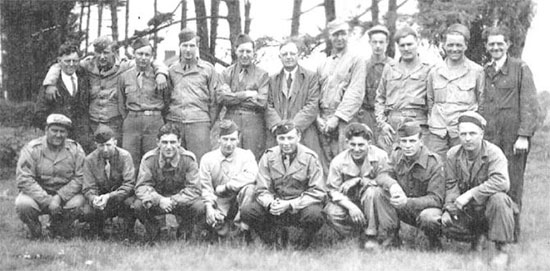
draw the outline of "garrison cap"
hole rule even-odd
[[[231,134],[235,132],[235,131],[239,131],[239,127],[238,126],[234,121],[226,119],[227,120],[222,120],[219,125],[220,129],[219,136],[222,136]]]
[[[467,111],[460,115],[458,119],[458,124],[462,123],[469,122],[474,124],[478,126],[483,130],[485,130],[486,125],[486,121],[481,115],[476,112],[472,111]]]
[[[413,119],[409,118],[406,118],[397,130],[397,134],[401,137],[408,137],[421,133],[422,131],[419,123]]]
[[[115,133],[114,132],[109,126],[102,124],[100,124],[94,133],[94,139],[96,143],[104,143],[115,137]]]
[[[72,126],[72,122],[71,119],[66,116],[62,114],[58,114],[54,113],[49,115],[46,120],[47,126],[54,125],[54,124],[63,126],[67,128],[69,128]]]
[[[150,45],[149,41],[145,38],[142,37],[137,39],[132,43],[132,49],[133,47],[134,51],[146,46],[150,46]]]
[[[186,42],[192,39],[197,37],[196,32],[193,30],[189,28],[185,28],[179,33],[178,38],[179,36],[179,42],[181,43]]]
[[[279,123],[276,126],[274,130],[275,137],[276,136],[286,134],[293,130],[293,129],[297,129],[294,123],[295,122],[293,122],[289,120],[284,120]]]
[[[334,20],[328,23],[327,26],[328,31],[330,35],[332,35],[337,32],[343,30],[347,32],[349,29],[349,23],[341,19],[334,19]]]
[[[113,40],[108,36],[101,36],[97,38],[92,42],[92,43],[94,47],[94,51],[99,52],[97,51],[102,51],[110,46],[114,45]]]
[[[241,33],[241,34],[238,35],[234,42],[234,47],[236,48],[240,46],[240,45],[245,43],[249,43],[249,42],[253,44],[253,48],[255,46],[254,42],[250,37],[249,35]]]
[[[372,131],[367,125],[360,123],[356,122],[352,122],[346,126],[344,130],[344,134],[346,139],[350,139],[355,136],[361,136],[366,135],[368,140],[372,139],[373,135]]]
[[[468,28],[464,25],[463,24],[455,23],[447,28],[446,34],[455,33],[457,33],[461,35],[465,38],[466,42],[470,40],[470,32]]]
[[[369,36],[369,37],[373,34],[378,33],[382,33],[386,35],[388,38],[390,35],[390,33],[386,26],[382,25],[377,25],[375,26],[374,26],[367,31],[367,33]]]

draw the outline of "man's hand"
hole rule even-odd
[[[526,136],[518,136],[518,137],[513,147],[513,153],[516,154],[527,153],[527,152],[529,149],[529,142]]]
[[[215,191],[216,194],[219,195],[223,195],[226,191],[226,186],[224,184],[216,186]]]
[[[62,210],[61,205],[61,197],[58,195],[54,195],[56,196],[53,196],[48,207],[50,214],[53,215],[61,214]]]
[[[316,120],[316,123],[319,131],[323,133],[326,129],[326,121],[319,116],[318,116]]]
[[[206,220],[207,224],[213,227],[217,226],[215,225],[222,222],[224,222],[223,221],[225,217],[220,211],[216,209],[211,205],[207,205],[206,210]]]
[[[157,74],[155,78],[155,79],[157,86],[157,90],[161,90],[162,91],[167,89],[168,87],[167,79],[166,75],[162,74]]]
[[[245,90],[244,93],[245,97],[248,98],[253,98],[257,96],[257,91],[251,90]]]
[[[456,205],[458,209],[463,210],[464,206],[468,204],[471,200],[473,197],[472,193],[468,190],[457,198],[455,201],[455,205]]]
[[[405,206],[408,200],[407,196],[406,195],[402,189],[398,184],[395,184],[390,187],[390,193],[391,197],[390,200],[390,204],[396,208],[401,208]]]
[[[110,195],[108,194],[104,194],[94,198],[93,203],[93,207],[100,210],[103,210],[106,206],[110,197]]]
[[[446,211],[442,214],[441,221],[442,225],[445,226],[451,226],[453,222],[453,220],[449,212],[447,211]]]
[[[339,118],[335,116],[332,116],[328,118],[326,122],[325,131],[326,133],[330,132],[334,130],[338,127],[339,122]]]
[[[384,144],[391,147],[392,143],[393,145],[394,134],[395,136],[395,131],[391,125],[385,122],[381,129],[381,135],[380,135]]]
[[[46,100],[51,101],[56,101],[58,97],[60,97],[59,91],[55,85],[47,85],[45,89],[45,96]]]
[[[273,215],[279,216],[280,215],[287,211],[291,206],[290,207],[290,202],[285,200],[277,200],[273,202],[270,207],[270,213]]]
[[[349,190],[358,184],[361,180],[361,178],[360,177],[356,177],[343,182],[340,188],[340,192],[346,195],[348,194]]]
[[[173,208],[175,203],[173,202],[171,198],[167,197],[161,197],[159,204],[159,206],[163,211],[167,213],[171,212]]]
[[[351,219],[357,225],[365,225],[366,223],[366,219],[363,213],[362,212],[355,204],[352,203],[345,207],[347,208]]]

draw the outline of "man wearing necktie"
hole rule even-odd
[[[273,131],[277,124],[283,120],[292,120],[298,129],[302,130],[301,143],[314,151],[320,156],[322,152],[317,131],[313,124],[319,112],[319,89],[317,75],[298,64],[298,61],[303,50],[303,44],[295,40],[289,39],[280,45],[279,53],[279,57],[283,66],[280,72],[274,75],[270,78],[269,85],[268,100],[265,115],[266,124],[270,132],[267,138],[267,147],[271,147],[277,145]]]
[[[124,219],[125,225],[125,232],[126,237],[130,237],[134,234],[133,230],[134,228],[135,216],[131,206],[134,200],[133,193],[135,182],[135,171],[131,156],[129,152],[121,148],[117,147],[116,136],[112,130],[107,126],[101,124],[94,133],[94,138],[96,145],[96,150],[89,154],[86,158],[84,164],[84,172],[83,193],[88,202],[83,208],[84,218],[90,222],[93,233],[101,237],[105,237],[103,229],[105,219],[117,216]]]
[[[222,79],[225,86],[218,94],[218,103],[226,107],[227,110],[223,118],[232,120],[241,128],[240,141],[240,147],[251,150],[258,160],[265,149],[266,129],[264,115],[267,101],[268,85],[269,78],[268,73],[254,64],[255,54],[255,45],[253,40],[246,34],[240,34],[234,42],[235,53],[237,57],[236,63],[226,69],[222,74]]]
[[[275,131],[278,146],[266,150],[259,163],[259,172],[256,179],[256,199],[241,207],[241,219],[259,234],[263,241],[272,246],[276,241],[276,233],[281,231],[281,227],[292,225],[298,226],[302,229],[299,246],[301,248],[307,248],[312,242],[316,232],[320,229],[324,222],[322,211],[322,205],[325,198],[325,186],[322,169],[316,153],[299,143],[300,139],[300,133],[292,121],[285,121],[276,126]],[[283,246],[287,245],[286,240],[282,240]]]
[[[132,45],[135,57],[135,66],[121,75],[118,84],[118,88],[119,101],[124,117],[122,129],[122,147],[131,153],[134,163],[134,168],[139,170],[139,164],[143,155],[148,151],[156,147],[156,135],[160,127],[164,124],[163,117],[166,107],[169,102],[169,90],[162,90],[157,87],[154,74],[154,69],[152,65],[153,57],[153,50],[148,40],[144,38],[138,38]]]

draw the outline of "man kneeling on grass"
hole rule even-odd
[[[117,147],[117,137],[112,129],[106,125],[100,124],[94,134],[94,139],[97,148],[86,157],[84,167],[84,176],[83,193],[89,202],[83,208],[84,217],[91,223],[91,228],[94,234],[98,234],[101,238],[105,237],[103,230],[105,219],[115,217],[124,218],[125,226],[124,230],[125,238],[133,237],[133,231],[135,220],[135,216],[134,211],[131,207],[135,199],[133,196],[133,191],[135,184],[135,171],[133,161],[129,152],[121,148]]]
[[[145,227],[149,241],[155,241],[160,233],[160,226],[155,216],[169,214],[175,214],[179,227],[176,234],[179,238],[183,233],[186,237],[192,233],[193,225],[204,220],[205,206],[200,196],[200,186],[198,176],[198,165],[194,154],[181,147],[180,130],[174,125],[169,123],[161,127],[157,136],[158,140],[158,147],[146,153],[142,159],[137,180],[135,191],[137,199],[134,204],[138,218]]]
[[[81,193],[83,174],[83,167],[85,155],[80,145],[76,142],[67,138],[68,132],[72,124],[69,118],[60,114],[52,114],[47,117],[46,123],[45,136],[33,140],[23,147],[17,164],[16,175],[17,186],[20,192],[15,201],[16,211],[20,218],[29,228],[31,239],[42,238],[42,226],[39,220],[40,214],[50,214],[50,231],[53,236],[70,237],[70,225],[76,220],[79,211],[85,200]]]
[[[235,221],[235,225],[240,226],[241,231],[249,228],[240,222],[240,207],[247,202],[253,200],[254,186],[256,176],[258,172],[258,167],[253,153],[249,150],[245,150],[238,147],[240,131],[236,123],[231,120],[222,120],[220,123],[220,130],[218,140],[219,148],[207,153],[202,157],[200,165],[199,176],[202,189],[202,195],[204,199],[206,207],[206,223],[220,236],[227,236],[230,232],[233,220]]]
[[[322,214],[322,205],[325,195],[325,188],[322,169],[318,157],[313,151],[298,143],[300,139],[300,133],[291,121],[283,121],[274,130],[278,146],[266,150],[259,163],[259,171],[256,181],[256,200],[244,205],[241,211],[242,221],[249,225],[259,234],[263,241],[270,245],[276,244],[275,232],[283,226],[294,225],[302,228],[299,247],[301,249],[308,248],[315,234],[322,226],[324,222]],[[287,238],[282,238],[282,245],[287,246]]]
[[[467,239],[466,235],[473,235],[472,249],[481,252],[483,247],[482,241],[485,235],[494,242],[498,253],[493,260],[495,264],[505,264],[508,260],[508,244],[514,240],[514,210],[514,205],[511,199],[506,193],[510,185],[507,167],[507,160],[500,148],[484,139],[484,130],[486,126],[486,120],[476,112],[465,112],[458,119],[458,130],[461,144],[450,149],[447,154],[447,159],[445,167],[446,175],[446,186],[444,210],[441,220],[443,227],[443,232],[451,238],[460,239]]]

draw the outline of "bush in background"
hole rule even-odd
[[[34,116],[34,102],[23,102],[17,103],[4,100],[0,100],[0,126],[5,127],[30,127],[32,123]]]
[[[2,177],[8,176],[12,176],[15,172],[15,166],[16,166],[20,151],[24,145],[31,140],[41,136],[45,133],[40,130],[35,128],[25,127],[19,127],[15,128],[11,127],[0,128],[0,166],[1,170],[0,173]]]

